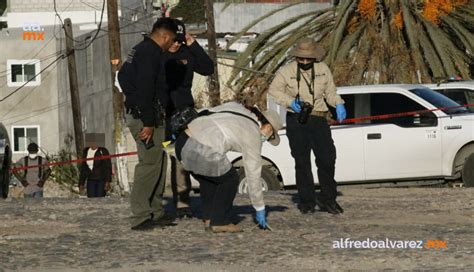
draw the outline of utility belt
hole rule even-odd
[[[329,121],[333,121],[332,114],[328,111],[315,111],[317,112],[312,112],[311,111],[310,116],[316,117],[320,117],[324,118]],[[299,113],[295,113],[289,110],[287,112],[288,115],[293,116],[297,116],[298,114]]]
[[[164,113],[162,110],[161,105],[158,103],[154,109],[155,123],[154,127],[155,126],[156,128],[160,127],[164,125],[164,120],[165,118]],[[133,120],[134,119],[141,119],[141,113],[138,107],[136,106],[131,107],[127,106],[125,108],[125,113],[128,114],[132,115]]]
[[[311,112],[310,115],[313,116],[319,117],[323,117],[327,118],[328,116],[331,117],[332,117],[331,113],[328,111],[318,111],[314,112]],[[298,113],[295,113],[291,111],[287,111],[288,114],[293,115],[298,115]]]

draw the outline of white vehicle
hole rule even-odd
[[[473,113],[474,111],[474,81],[455,81],[451,82],[437,84],[429,84],[423,85],[437,91],[450,98],[456,102],[461,105],[473,105],[468,107]]]
[[[465,108],[459,108],[457,103],[445,96],[421,85],[368,85],[363,86],[339,87],[338,92],[346,102],[347,118],[354,118],[449,107],[457,107],[408,116],[331,126],[331,129],[337,152],[335,180],[339,183],[382,182],[449,179],[460,179],[468,186],[474,186],[474,154],[474,127],[474,115]],[[277,190],[295,184],[294,160],[291,156],[285,129],[280,131],[281,142],[279,146],[264,144],[262,152],[264,163],[262,174],[263,186],[265,190]],[[242,168],[240,153],[233,153],[229,155],[235,167]],[[246,193],[246,184],[243,169],[240,172],[242,179],[238,189],[240,193]],[[318,183],[317,170],[312,154],[314,183]]]

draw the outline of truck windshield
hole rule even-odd
[[[410,89],[411,92],[427,101],[433,105],[437,108],[443,108],[442,111],[448,115],[457,114],[469,113],[470,112],[467,108],[460,105],[454,101],[447,97],[443,95],[428,88],[419,88],[415,89]]]

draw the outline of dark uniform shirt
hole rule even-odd
[[[194,106],[194,102],[191,90],[194,71],[204,76],[211,75],[214,71],[214,64],[207,54],[197,41],[194,41],[189,47],[184,45],[175,53],[165,53],[164,59],[166,75],[167,92],[169,101],[165,103],[167,116],[170,117],[174,110],[190,106]]]
[[[163,51],[159,45],[149,38],[146,38],[134,47],[130,52],[126,61],[123,65],[118,74],[118,79],[126,98],[125,106],[129,108],[137,108],[140,112],[140,118],[145,126],[150,127],[155,125],[154,105],[155,99],[161,98],[157,95],[164,87],[164,77],[161,77],[162,72]]]

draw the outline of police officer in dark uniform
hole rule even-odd
[[[133,185],[130,198],[132,215],[132,230],[145,230],[150,229],[158,225],[163,226],[168,224],[175,219],[165,214],[161,197],[164,191],[166,167],[166,156],[161,148],[161,144],[165,136],[165,132],[163,119],[158,113],[163,112],[159,107],[159,99],[165,91],[163,64],[163,55],[175,41],[177,26],[171,18],[160,18],[154,23],[152,33],[133,48],[118,74],[118,80],[126,98],[125,104],[126,112],[126,122],[137,144],[139,162],[136,166]]]
[[[180,110],[187,107],[194,107],[194,101],[191,90],[194,72],[206,76],[213,74],[214,70],[214,63],[195,39],[185,31],[185,26],[183,22],[177,19],[174,19],[178,29],[175,42],[169,49],[165,56],[165,62],[166,80],[168,91],[167,93],[169,98],[166,109],[166,116],[169,118],[175,110]],[[191,188],[190,175],[173,156],[171,159],[171,178],[173,197],[178,217],[192,217],[192,213],[189,204],[190,199],[189,196]],[[170,133],[168,128],[168,137],[171,137]]]

